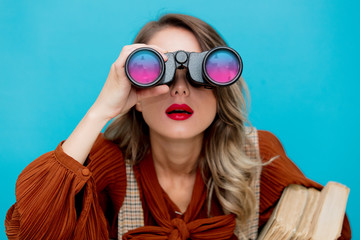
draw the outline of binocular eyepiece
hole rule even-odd
[[[179,51],[166,53],[168,59],[165,63],[160,53],[153,49],[148,47],[144,47],[135,50],[129,55],[125,63],[125,71],[128,78],[136,87],[145,88],[163,84],[170,84],[173,80],[177,69],[187,68],[187,76],[188,80],[192,85],[209,87],[226,86],[230,85],[237,81],[240,77],[242,72],[243,66],[242,60],[239,54],[231,48],[227,47],[217,47],[201,53],[193,52]]]

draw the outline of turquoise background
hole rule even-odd
[[[303,0],[201,1],[188,0],[178,1],[153,0],[113,1],[75,0],[31,1],[0,0],[0,133],[0,179],[0,215],[4,220],[7,209],[15,202],[15,185],[17,177],[25,166],[38,156],[55,148],[59,142],[68,136],[97,97],[106,78],[111,65],[117,57],[123,45],[130,44],[138,30],[148,21],[170,12],[184,13],[196,16],[208,22],[219,31],[231,47],[235,48],[242,56],[244,63],[243,75],[249,86],[252,98],[250,115],[251,123],[259,129],[269,130],[276,134],[283,144],[288,155],[308,177],[323,184],[331,180],[341,182],[351,188],[347,209],[353,232],[353,239],[360,239],[359,203],[360,193],[358,164],[360,159],[357,151],[359,147],[359,72],[359,5],[358,1]],[[0,239],[5,239],[4,226],[0,224]]]

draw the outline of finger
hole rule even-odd
[[[168,51],[156,45],[148,45],[146,46],[152,48],[160,53],[165,61],[167,61],[168,58],[167,55],[164,54],[168,52]]]
[[[123,46],[123,47],[119,55],[118,59],[126,59],[130,53],[139,48],[144,47],[147,45],[145,44],[130,44],[132,45],[127,45]]]
[[[164,49],[158,46],[154,45],[149,45],[141,43],[137,43],[137,44],[128,45],[124,46],[120,54],[118,59],[120,59],[124,61],[124,63],[126,59],[131,53],[137,49],[145,47],[148,47],[153,49],[160,53],[165,61],[167,60],[167,56],[164,54],[168,52]]]
[[[122,49],[119,56],[114,63],[115,70],[118,76],[123,77],[125,77],[124,66],[125,68],[125,62],[128,56],[135,50],[139,48],[144,47],[147,45],[145,44],[134,44],[130,45],[124,45]]]
[[[166,52],[167,51],[155,45],[149,45],[141,43],[136,43],[138,44],[126,45],[124,46],[119,56],[114,63],[115,69],[119,77],[121,74],[122,76],[125,75],[123,70],[124,70],[126,60],[131,53],[137,49],[144,47],[148,47],[153,49],[155,50],[163,57],[164,61],[167,61],[168,57],[165,54]]]
[[[158,96],[169,92],[169,86],[165,85],[162,85],[151,88],[143,89],[137,89],[138,102],[139,101],[140,101],[147,98],[152,97]]]

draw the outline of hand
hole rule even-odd
[[[108,121],[120,114],[125,114],[138,102],[146,98],[160,95],[168,92],[170,88],[166,85],[164,85],[146,89],[136,89],[127,78],[124,69],[125,62],[129,54],[133,51],[138,48],[147,46],[155,49],[161,53],[166,62],[167,58],[164,54],[165,51],[159,48],[159,47],[142,44],[135,44],[133,45],[125,46],[122,50],[117,60],[112,65],[107,79],[96,101],[68,138],[62,145],[64,152],[82,164],[84,163],[95,141],[102,129]]]
[[[91,112],[99,117],[108,121],[118,115],[121,115],[126,113],[138,102],[146,98],[156,96],[167,93],[170,88],[166,85],[162,85],[155,87],[144,89],[138,89],[132,86],[125,73],[125,62],[130,53],[136,49],[142,47],[150,47],[158,51],[163,57],[166,62],[167,57],[164,53],[166,51],[154,45],[138,44],[124,46],[117,60],[112,65],[107,79],[97,99],[90,110]]]

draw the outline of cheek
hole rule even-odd
[[[210,106],[208,110],[209,114],[209,115],[211,122],[215,119],[217,112],[217,104],[215,100],[213,104],[212,102],[211,108]]]
[[[211,124],[215,117],[217,113],[217,102],[216,98],[214,94],[207,94],[207,95],[202,97],[201,100],[201,112],[203,120],[207,122],[207,124]]]
[[[158,117],[160,113],[159,114],[158,108],[154,107],[151,105],[142,105],[142,112],[141,110],[144,120],[147,122],[154,118]]]
[[[145,122],[150,126],[159,123],[159,121],[164,121],[162,120],[166,117],[165,113],[165,109],[164,111],[163,108],[162,104],[157,104],[160,102],[145,101],[140,104],[141,106],[141,111]]]
[[[212,91],[210,95],[209,93],[205,101],[208,103],[209,109],[210,107],[213,112],[214,110],[216,114],[217,108],[217,100],[214,92]]]
[[[148,114],[149,113],[154,113],[154,114],[159,112],[159,110],[163,108],[166,97],[162,95],[160,96],[159,96],[148,98],[137,103],[136,105],[136,109],[141,112]]]

